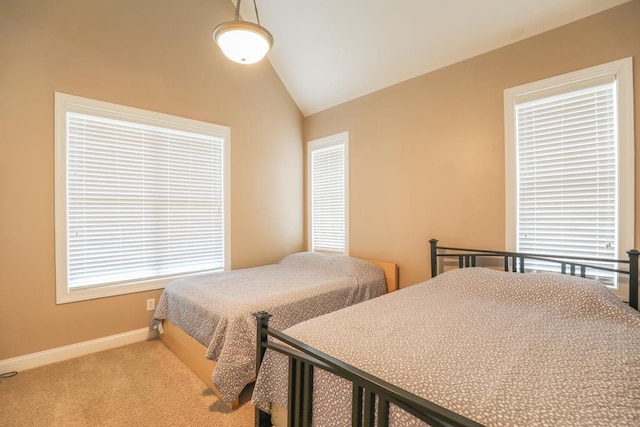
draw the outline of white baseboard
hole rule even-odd
[[[142,328],[136,330],[83,342],[34,353],[5,360],[0,360],[0,373],[18,371],[18,372],[85,355],[118,347],[157,337],[157,331],[146,328]]]

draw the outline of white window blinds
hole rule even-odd
[[[67,197],[68,221],[68,284],[70,288],[100,285],[206,270],[221,270],[224,266],[223,191],[222,181],[223,147],[221,138],[77,113],[67,113],[68,190]]]
[[[56,274],[56,302],[63,303],[158,289],[177,277],[200,272],[223,270],[229,268],[229,163],[230,129],[224,126],[60,93],[55,93],[55,222]]]
[[[617,186],[615,81],[610,75],[606,82],[594,81],[581,84],[586,87],[532,100],[526,100],[515,105],[517,156],[517,251],[530,253],[557,253],[585,257],[616,258],[616,206]]]
[[[314,141],[309,144],[310,192],[310,215],[311,219],[310,236],[311,250],[336,253],[347,253],[347,176],[346,143],[341,137],[347,137],[342,134],[336,139]]]
[[[505,245],[507,250],[595,258],[626,258],[626,252],[634,247],[635,198],[634,149],[633,75],[632,58],[626,58],[506,89],[504,93],[505,107]],[[628,283],[621,277],[588,269],[586,273],[613,285],[622,297],[626,293]],[[550,266],[528,263],[527,268],[545,270]],[[616,267],[612,262],[605,267]]]

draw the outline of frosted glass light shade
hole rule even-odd
[[[251,64],[256,63],[263,59],[273,45],[273,37],[264,27],[245,21],[231,21],[218,25],[213,32],[213,38],[224,54],[232,61],[243,64]]]

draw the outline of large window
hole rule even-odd
[[[56,93],[55,100],[56,128],[56,264],[57,302],[61,303],[160,288],[172,278],[200,272],[225,270],[229,264],[228,208],[229,129],[222,126]]]
[[[626,258],[625,252],[633,247],[634,205],[634,152],[632,83],[631,58],[505,90],[507,238],[507,249],[523,252],[552,254],[559,253],[585,257]],[[612,274],[598,277],[609,283],[616,283]],[[535,265],[539,269],[547,269],[545,265]]]
[[[338,134],[309,142],[307,148],[308,153],[307,176],[308,185],[309,250],[314,251],[343,254],[348,254],[348,132]]]

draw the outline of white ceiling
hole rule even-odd
[[[512,43],[621,4],[630,0],[313,0],[257,0],[261,24],[271,32],[275,41],[268,58],[301,111],[306,116],[411,78]],[[241,13],[244,19],[255,22],[253,0],[245,0],[241,5]]]

